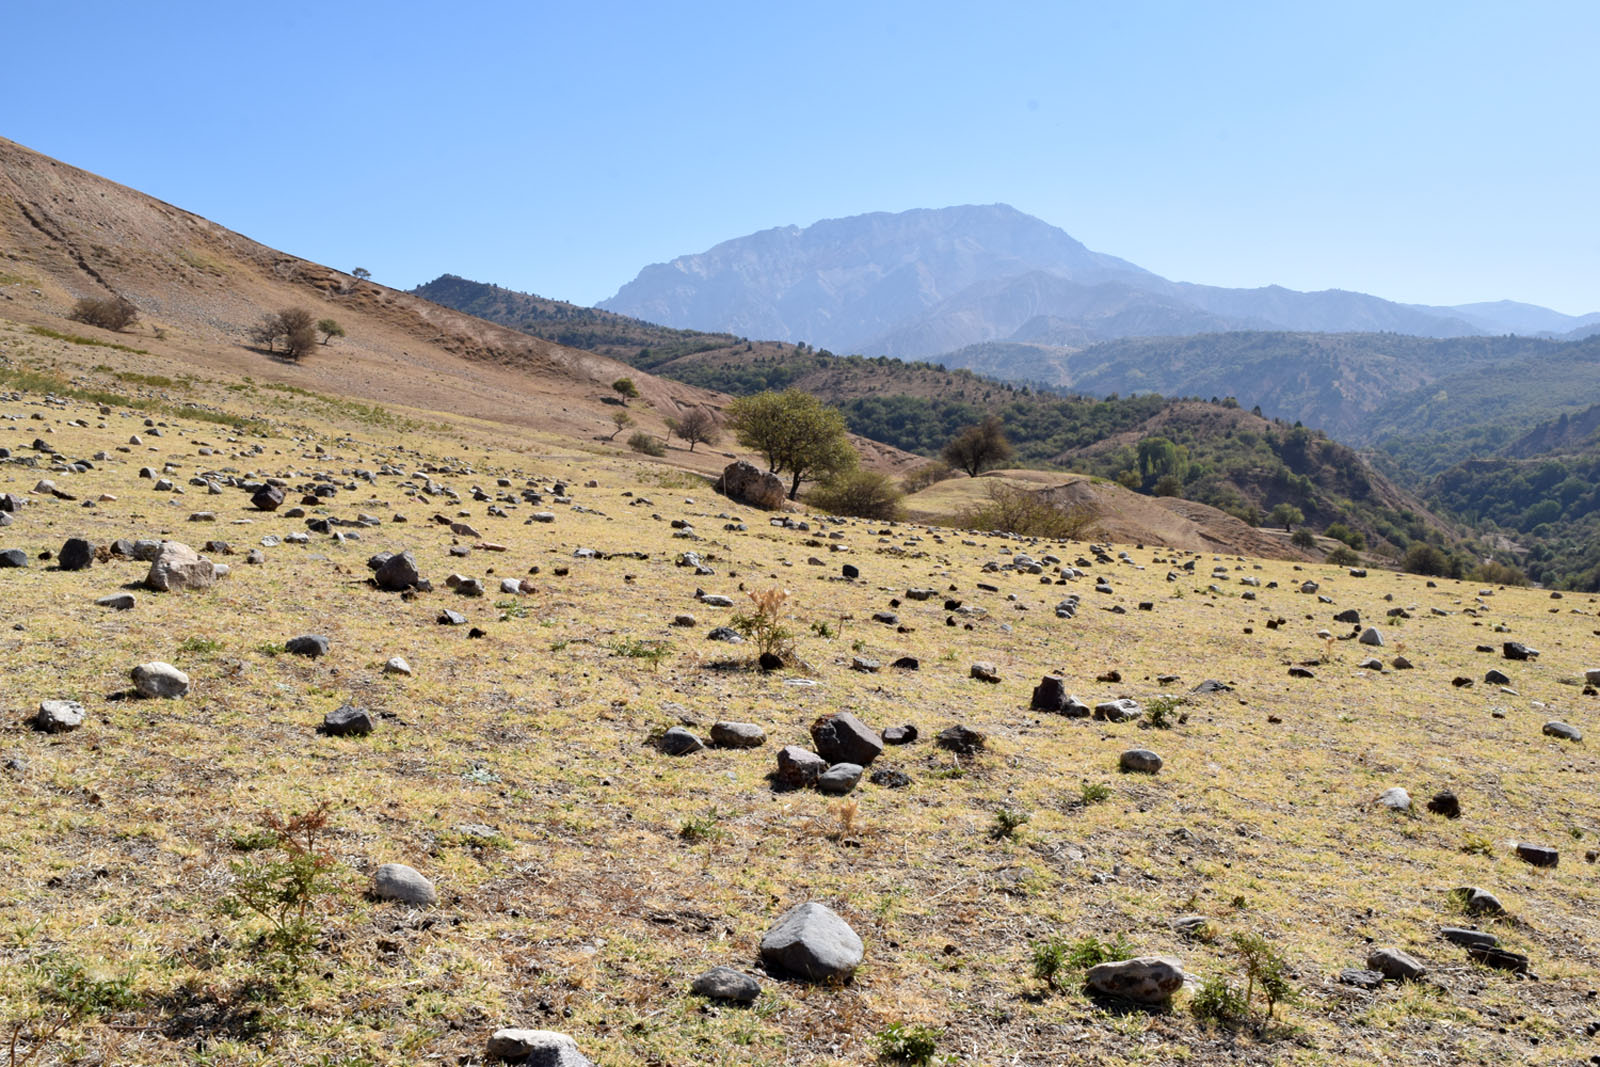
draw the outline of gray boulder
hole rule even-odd
[[[1154,774],[1160,771],[1163,765],[1163,759],[1156,753],[1147,749],[1138,748],[1128,750],[1122,753],[1119,761],[1120,769],[1124,772]]]
[[[1125,999],[1148,1005],[1166,1004],[1182,986],[1185,978],[1180,961],[1172,957],[1152,956],[1099,964],[1089,969],[1085,978],[1086,988],[1092,993]]]
[[[331,645],[327,636],[312,634],[295,637],[287,641],[285,647],[288,653],[315,659],[327,654]]]
[[[734,501],[767,510],[776,510],[782,508],[786,495],[786,489],[781,478],[771,472],[763,471],[746,461],[740,460],[727,466],[714,488]]]
[[[1093,709],[1093,719],[1121,723],[1137,720],[1142,714],[1142,707],[1132,698],[1122,698],[1096,704]]]
[[[1383,791],[1378,798],[1378,805],[1397,811],[1410,811],[1412,807],[1412,800],[1406,789],[1399,787],[1392,787]]]
[[[200,556],[190,546],[177,542],[169,541],[162,544],[146,576],[145,583],[150,589],[157,591],[201,591],[211,588],[218,575],[214,564]]]
[[[843,795],[853,791],[859,782],[865,769],[861,766],[851,763],[839,763],[831,766],[817,778],[816,787],[821,792],[832,795]]]
[[[79,702],[67,700],[46,700],[41,703],[37,712],[32,721],[34,729],[46,733],[63,733],[78,729],[82,725],[85,715],[85,710]]]
[[[384,560],[376,570],[374,578],[379,588],[386,591],[397,592],[406,590],[416,586],[420,577],[412,550],[407,549]]]
[[[131,679],[136,691],[143,696],[153,698],[177,698],[186,695],[190,687],[190,680],[187,674],[164,662],[154,661],[132,668]]]
[[[1062,711],[1066,705],[1068,697],[1063,678],[1055,675],[1045,675],[1033,691],[1030,705],[1031,709],[1058,713]]]
[[[1394,981],[1416,981],[1426,974],[1427,968],[1417,960],[1401,950],[1390,948],[1379,948],[1369,953],[1366,963],[1368,969],[1377,972]]]
[[[806,749],[796,746],[786,746],[777,751],[777,781],[783,785],[799,787],[813,784],[827,768],[827,761]]]
[[[682,756],[703,750],[706,746],[695,734],[680,726],[674,726],[664,732],[659,742],[659,749],[665,754],[673,756]]]
[[[819,718],[811,727],[811,734],[818,754],[829,763],[854,763],[866,768],[882,753],[883,742],[880,736],[868,728],[850,712],[839,712]]]
[[[374,874],[373,892],[378,898],[420,906],[434,905],[438,899],[437,891],[429,880],[412,867],[397,863],[387,863],[380,866]]]
[[[865,952],[861,940],[845,921],[825,905],[814,901],[799,905],[784,914],[762,939],[760,946],[761,957],[769,967],[817,982],[848,981],[862,961]]]
[[[94,546],[85,538],[71,538],[65,542],[57,555],[58,563],[62,571],[76,571],[88,569],[94,560],[95,552]]]
[[[1498,938],[1492,933],[1472,929],[1449,926],[1440,928],[1440,935],[1446,940],[1464,947],[1481,946],[1498,947],[1499,943]]]
[[[1368,626],[1360,635],[1358,639],[1360,644],[1369,646],[1380,647],[1384,645],[1383,637],[1377,628]]]
[[[1583,741],[1583,734],[1579,729],[1563,722],[1553,720],[1544,724],[1542,730],[1543,734],[1561,739],[1577,742]]]
[[[1517,843],[1515,847],[1516,854],[1523,860],[1533,866],[1538,867],[1553,868],[1559,865],[1559,851],[1552,847],[1526,843]]]
[[[552,1031],[517,1029],[502,1029],[495,1032],[486,1043],[485,1054],[486,1060],[505,1062],[524,1067],[594,1067],[593,1063],[579,1051],[574,1040],[568,1035]]]
[[[269,512],[275,511],[283,504],[285,497],[283,489],[277,486],[269,485],[264,485],[254,493],[251,499],[251,503],[257,510]]]
[[[749,748],[758,747],[765,743],[766,737],[764,730],[758,724],[724,721],[718,721],[711,726],[710,733],[711,742],[718,746],[728,748]]]
[[[372,732],[374,724],[371,714],[366,710],[347,703],[325,715],[322,729],[324,733],[330,736],[366,736]]]
[[[697,977],[691,985],[691,993],[711,999],[731,1001],[742,1004],[753,1003],[761,994],[761,986],[755,978],[728,966],[718,966]]]

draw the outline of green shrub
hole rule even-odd
[[[1092,510],[1082,505],[1066,511],[1053,505],[1042,495],[1000,482],[993,482],[988,487],[988,501],[963,510],[955,518],[957,525],[968,529],[1001,531],[1026,536],[1057,540],[1075,539],[1088,534],[1096,518]]]
[[[667,449],[666,444],[659,439],[643,431],[636,431],[628,440],[628,445],[633,451],[654,457],[661,457],[666,455]]]
[[[997,839],[1004,839],[1013,837],[1016,831],[1031,820],[1031,813],[1009,808],[1003,808],[996,812],[991,829],[991,836]]]
[[[1248,1015],[1248,1004],[1243,994],[1224,978],[1212,978],[1204,981],[1189,1003],[1190,1012],[1199,1020],[1229,1027],[1238,1025]]]
[[[1330,551],[1325,558],[1326,563],[1336,566],[1353,566],[1360,563],[1360,556],[1346,545],[1341,545]]]
[[[1092,783],[1085,780],[1080,786],[1080,798],[1085,806],[1105,801],[1111,796],[1111,787],[1103,783]]]
[[[339,886],[333,875],[334,862],[324,849],[322,838],[328,824],[328,801],[306,813],[283,818],[267,811],[260,820],[279,856],[230,865],[235,879],[232,892],[221,902],[224,913],[237,920],[250,912],[267,921],[269,927],[262,942],[272,953],[273,966],[291,978],[298,976],[320,933],[315,914],[320,898],[338,893]]]
[[[936,1053],[938,1039],[942,1036],[942,1030],[920,1025],[908,1025],[896,1022],[875,1035],[880,1058],[891,1061],[918,1064],[928,1064]]]
[[[836,475],[812,489],[805,499],[810,505],[833,514],[884,521],[898,521],[904,518],[903,495],[887,475],[862,468]]]

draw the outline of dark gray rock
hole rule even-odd
[[[411,550],[407,549],[397,554],[390,555],[376,570],[374,578],[379,588],[386,591],[398,592],[413,588],[417,585],[420,576],[417,567],[415,558]]]
[[[28,556],[24,550],[18,549],[7,549],[0,552],[0,569],[13,568],[26,568],[29,564]]]
[[[945,729],[937,735],[936,742],[939,747],[962,755],[971,755],[983,749],[986,742],[985,735],[981,732],[962,725],[955,725]]]
[[[691,985],[691,993],[716,1000],[724,1000],[742,1004],[752,1004],[761,994],[761,984],[753,977],[727,966],[718,966],[697,977]]]
[[[1480,944],[1467,945],[1468,956],[1475,961],[1493,968],[1526,975],[1530,967],[1530,959],[1525,955],[1507,950],[1494,945]]]
[[[705,744],[690,731],[680,726],[674,726],[665,731],[659,740],[659,749],[666,755],[681,756],[704,750]]]
[[[847,982],[862,961],[865,952],[861,940],[844,920],[822,903],[806,902],[785,913],[761,940],[760,953],[768,967],[816,982]]]
[[[57,554],[58,565],[62,571],[78,571],[87,569],[92,565],[95,555],[95,548],[88,540],[81,538],[72,538],[67,540]]]
[[[1143,713],[1140,705],[1131,698],[1122,698],[1096,704],[1093,709],[1093,718],[1097,720],[1119,723],[1129,722],[1139,718]]]
[[[1479,946],[1496,947],[1500,944],[1498,938],[1492,933],[1473,929],[1449,926],[1440,928],[1440,934],[1446,940],[1464,947]]]
[[[1065,706],[1068,696],[1063,678],[1055,675],[1045,675],[1033,691],[1030,705],[1031,709],[1055,713],[1060,713]]]
[[[1517,843],[1515,849],[1517,856],[1534,867],[1555,868],[1559,862],[1559,851],[1552,847],[1526,843]]]
[[[1382,974],[1385,978],[1395,981],[1416,981],[1426,974],[1427,968],[1417,960],[1401,950],[1390,948],[1378,948],[1369,953],[1366,962],[1367,968]]]
[[[1128,750],[1122,753],[1119,762],[1120,769],[1126,773],[1139,773],[1154,774],[1160,771],[1163,765],[1163,760],[1159,755],[1149,749],[1138,748]]]
[[[1507,685],[1511,684],[1511,679],[1503,672],[1496,669],[1491,669],[1486,672],[1483,680],[1486,684],[1499,685]]]
[[[309,634],[292,638],[286,642],[285,647],[288,653],[315,659],[327,654],[330,647],[329,639],[324,635]]]
[[[750,748],[762,746],[766,739],[765,732],[761,726],[751,723],[719,721],[713,724],[710,730],[710,738],[713,744],[726,748]]]
[[[1459,799],[1452,791],[1444,790],[1434,795],[1427,804],[1429,812],[1451,819],[1457,818],[1462,814]]]
[[[129,593],[118,593],[99,598],[95,601],[96,605],[118,611],[132,609],[135,605],[135,597]]]
[[[794,787],[811,786],[827,768],[827,761],[806,749],[796,746],[785,746],[777,752],[777,766],[776,779],[779,784]]]
[[[744,637],[731,627],[721,626],[710,631],[707,635],[707,640],[730,643],[743,643]]]
[[[1583,734],[1579,729],[1563,722],[1553,720],[1544,724],[1542,728],[1543,734],[1565,740],[1579,742],[1583,741]]]
[[[862,766],[852,763],[839,763],[831,766],[817,778],[816,787],[820,792],[832,795],[843,795],[855,790],[865,770]]]
[[[903,788],[910,785],[912,780],[907,774],[898,770],[890,769],[880,769],[873,772],[868,779],[874,785],[885,788]]]
[[[839,712],[822,717],[813,724],[810,731],[818,754],[829,763],[851,763],[865,767],[870,765],[883,750],[883,740],[850,712]]]
[[[374,727],[374,721],[370,713],[366,710],[347,703],[325,714],[322,731],[329,736],[365,736],[371,733]]]
[[[1532,649],[1522,643],[1513,641],[1503,643],[1502,652],[1505,659],[1516,661],[1526,661],[1536,658],[1540,654],[1538,650]]]
[[[1381,647],[1385,644],[1381,633],[1374,627],[1368,626],[1360,635],[1358,639],[1359,644],[1376,647]]]
[[[1372,990],[1379,988],[1384,980],[1384,975],[1376,971],[1356,968],[1345,968],[1340,971],[1338,978],[1340,983],[1363,989]]]
[[[889,727],[882,731],[881,738],[886,745],[902,745],[912,743],[917,739],[919,732],[916,726],[908,724],[901,726]]]
[[[440,625],[444,625],[455,626],[464,625],[467,621],[466,617],[452,610],[446,609],[441,612],[435,621]]]
[[[283,504],[285,497],[283,489],[277,486],[269,485],[264,485],[251,496],[251,503],[257,510],[269,512],[275,511]]]

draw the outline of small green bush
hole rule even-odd
[[[836,475],[811,490],[806,498],[808,504],[832,514],[885,521],[898,521],[904,518],[903,495],[889,476],[862,468]]]
[[[659,439],[643,431],[636,431],[628,440],[628,447],[636,452],[654,457],[661,457],[666,455],[667,449],[666,444]]]
[[[995,839],[1005,839],[1013,837],[1017,830],[1031,820],[1031,813],[1008,808],[1003,808],[995,813],[991,834]]]
[[[881,1059],[904,1063],[925,1064],[931,1062],[937,1050],[937,1043],[942,1034],[942,1030],[920,1025],[908,1025],[896,1022],[876,1034],[875,1040]]]
[[[1227,1027],[1235,1026],[1245,1019],[1248,1013],[1248,1004],[1243,994],[1224,978],[1212,978],[1204,981],[1189,1003],[1189,1009],[1197,1019]]]
[[[1105,801],[1111,796],[1112,791],[1109,785],[1102,783],[1092,783],[1085,780],[1080,786],[1080,799],[1085,806],[1091,805]]]

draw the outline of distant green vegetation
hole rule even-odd
[[[65,333],[44,326],[30,326],[29,330],[33,334],[77,345],[102,347],[135,354],[148,355],[149,351],[118,343],[110,342],[78,335]]]

